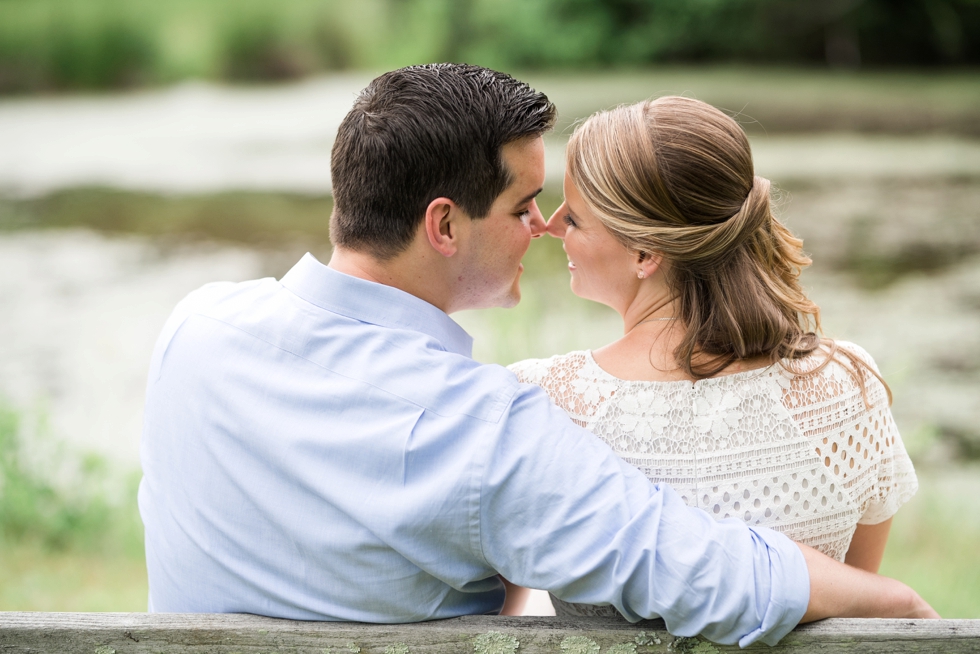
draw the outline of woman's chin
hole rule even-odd
[[[584,299],[592,299],[583,294],[580,284],[576,284],[577,279],[573,276],[570,282],[570,289],[574,295]]]

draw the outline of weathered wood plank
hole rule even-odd
[[[703,654],[741,650],[736,647],[715,645],[701,639],[675,638],[666,632],[662,621],[649,621],[634,625],[611,619],[516,618],[475,616],[418,624],[396,625],[291,621],[236,614],[52,613],[0,613],[0,653],[5,654],[139,654],[288,652],[298,654],[546,654],[652,654],[661,652]],[[774,654],[812,652],[874,654],[888,652],[980,652],[980,620],[881,620],[835,619],[798,627],[774,649],[760,644],[745,651],[765,651]]]

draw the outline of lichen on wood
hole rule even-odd
[[[514,654],[520,645],[519,641],[515,637],[496,631],[490,631],[479,635],[474,640],[474,650],[475,654]]]
[[[562,640],[560,647],[563,654],[598,654],[600,649],[599,645],[593,639],[583,636],[569,636]]]

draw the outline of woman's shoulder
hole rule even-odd
[[[887,411],[890,404],[890,395],[873,358],[864,348],[852,342],[826,339],[817,350],[804,358],[793,360],[784,360],[784,370],[780,380],[784,395],[783,402],[795,417],[828,414],[842,411],[852,416],[869,415],[883,410]]]
[[[825,339],[818,349],[809,355],[800,359],[788,361],[786,366],[789,372],[796,376],[814,376],[841,382],[848,380],[862,386],[855,375],[859,375],[864,381],[877,380],[880,374],[876,361],[866,349],[850,341]]]
[[[581,368],[587,357],[587,351],[573,351],[568,353],[556,355],[546,358],[521,360],[507,366],[518,378],[521,382],[541,385],[550,378],[561,372]]]
[[[852,342],[839,340],[834,341],[838,349],[849,354],[864,363],[877,373],[881,374],[876,362],[867,350],[860,346]]]

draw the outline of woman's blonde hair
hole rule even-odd
[[[591,212],[628,248],[644,255],[659,254],[666,260],[667,283],[679,302],[679,317],[688,330],[674,354],[678,364],[695,379],[713,376],[737,360],[766,356],[772,362],[809,356],[824,344],[831,350],[827,362],[839,352],[861,369],[863,362],[816,334],[820,329],[819,307],[805,296],[799,282],[800,271],[811,263],[799,240],[772,213],[769,180],[755,175],[749,142],[743,130],[732,118],[706,103],[684,97],[670,96],[594,114],[573,133],[567,151],[567,172]],[[863,389],[864,375],[855,375]]]

